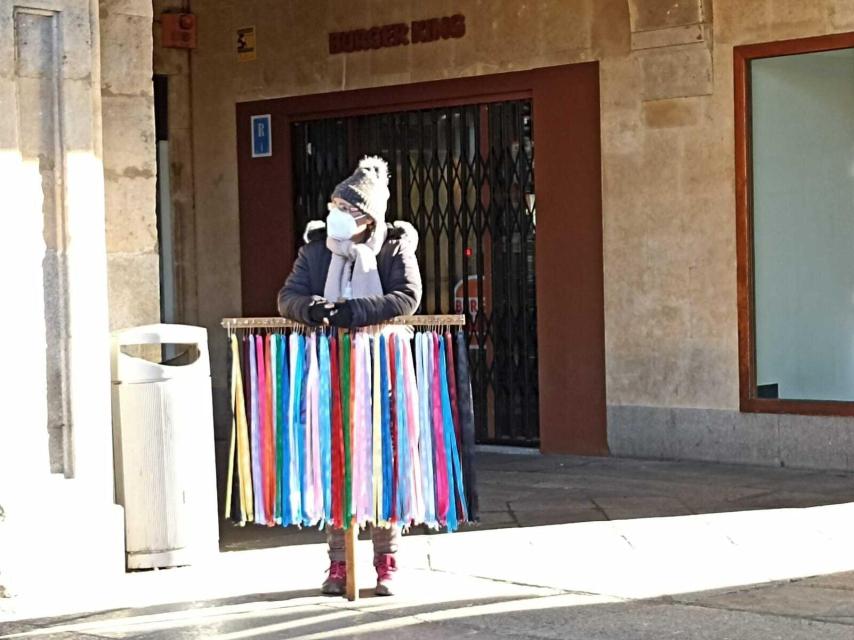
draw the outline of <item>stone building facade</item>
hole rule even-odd
[[[396,85],[598,61],[600,79],[605,355],[608,442],[611,454],[850,469],[854,424],[849,418],[740,413],[736,260],[733,48],[739,45],[841,33],[854,29],[854,7],[850,1],[728,0],[593,0],[510,2],[499,0],[437,1],[422,5],[364,0],[357,4],[334,2],[309,6],[275,2],[191,3],[199,21],[198,48],[191,54],[194,200],[195,220],[196,285],[194,302],[199,321],[214,331],[220,318],[241,313],[235,104],[254,100]],[[466,37],[416,46],[329,55],[327,33],[455,13],[466,14]],[[235,50],[235,30],[248,25],[257,26],[257,60],[240,63]],[[214,341],[213,356],[218,371],[224,370],[225,346]],[[220,374],[218,394],[222,416],[225,378]]]
[[[734,46],[854,31],[854,4],[849,0],[537,0],[433,0],[419,3],[360,0],[305,3],[259,0],[3,0],[0,9],[0,206],[16,221],[0,239],[5,335],[27,337],[7,340],[6,401],[8,425],[0,435],[0,585],[14,585],[35,564],[68,573],[77,567],[106,575],[123,570],[122,511],[113,504],[108,349],[110,329],[159,321],[161,314],[153,74],[168,77],[168,166],[161,166],[161,183],[168,177],[174,247],[170,262],[174,320],[209,328],[219,444],[224,445],[229,428],[225,340],[218,340],[220,318],[242,315],[236,107],[238,103],[597,62],[599,75],[605,389],[608,448],[617,455],[850,469],[854,464],[854,418],[740,412],[736,232],[736,175],[733,55]],[[415,46],[330,55],[328,33],[458,13],[466,15],[466,36]],[[198,46],[191,51],[160,46],[160,16],[165,12],[188,12],[196,15]],[[238,60],[235,31],[255,25],[258,51],[253,61]],[[36,522],[45,505],[64,522],[61,542]]]

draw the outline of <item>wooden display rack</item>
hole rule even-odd
[[[266,318],[224,318],[221,323],[222,327],[229,331],[260,329],[297,329],[309,331],[320,327],[314,327],[280,317],[268,317]],[[346,590],[346,597],[350,602],[359,599],[357,574],[356,551],[359,529],[354,519],[345,531],[345,561],[347,573]],[[382,324],[429,327],[465,326],[465,315],[418,315],[396,317]]]

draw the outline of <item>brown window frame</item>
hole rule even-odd
[[[798,400],[757,398],[754,299],[754,275],[752,195],[750,61],[757,59],[854,48],[854,32],[783,41],[737,46],[733,50],[734,73],[736,202],[739,359],[740,410],[744,412],[839,416],[854,416],[854,401]]]

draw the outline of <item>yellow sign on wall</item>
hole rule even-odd
[[[238,60],[241,62],[251,61],[256,59],[256,34],[254,25],[249,27],[241,28],[237,30],[237,39],[236,43],[237,47]]]

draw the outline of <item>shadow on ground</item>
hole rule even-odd
[[[653,461],[568,456],[516,455],[485,453],[478,456],[477,463],[480,504],[480,525],[461,530],[525,527],[595,521],[661,517],[767,509],[798,508],[850,502],[854,501],[854,473],[694,462]],[[221,522],[221,550],[229,551],[323,542],[325,538],[322,531],[253,526],[237,527],[228,522]],[[413,528],[412,535],[430,533],[422,528]]]
[[[300,591],[205,602],[106,612],[90,615],[0,625],[2,639],[89,640],[100,638],[149,639],[271,640],[278,637],[305,640],[348,638],[404,637],[408,640],[459,638],[549,639],[650,640],[665,637],[683,637],[698,640],[728,638],[807,640],[850,640],[854,634],[854,572],[797,581],[639,601],[621,601],[602,596],[509,586],[503,596],[479,599],[438,597],[429,602],[399,598],[371,598],[352,604],[340,599],[321,599]]]

